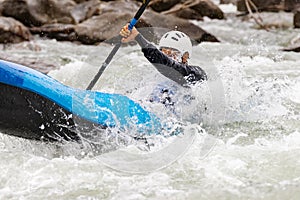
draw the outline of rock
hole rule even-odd
[[[34,27],[30,28],[30,31],[34,34],[38,34],[43,37],[46,37],[53,38],[59,41],[75,41],[77,40],[77,36],[75,32],[75,26],[71,24],[47,24],[40,27]]]
[[[5,0],[2,4],[2,9],[3,7],[2,14],[4,16],[12,17],[20,21],[27,26],[36,25],[41,25],[41,22],[34,17],[32,15],[29,10],[26,0],[14,1]]]
[[[3,7],[3,15],[6,16],[12,17],[18,20],[27,26],[40,26],[44,24],[51,23],[73,23],[73,19],[70,14],[70,10],[77,4],[72,0],[22,0],[14,1],[10,0],[6,0],[2,3]]]
[[[154,12],[148,11],[146,11],[142,17],[142,18],[139,24],[137,24],[137,27],[160,27],[172,30],[176,29],[185,33],[191,37],[191,39],[198,43],[206,41],[213,42],[219,42],[219,40],[214,36],[195,25],[187,20],[182,19],[177,17],[166,15],[164,16]]]
[[[133,1],[111,1],[107,2],[95,0],[84,1],[83,3],[77,4],[72,0],[17,0],[19,1],[4,0],[3,5],[5,9],[5,15],[10,15],[22,21],[32,28],[29,29],[33,34],[37,34],[59,40],[78,41],[85,44],[94,44],[111,39],[118,35],[121,28],[130,21],[141,5],[141,2]],[[160,35],[160,33],[156,33],[152,27],[160,27],[174,30],[177,29],[187,33],[194,40],[198,43],[205,41],[209,41],[218,42],[217,38],[185,19],[169,15],[162,15],[148,8],[142,16],[136,26],[146,38],[153,38],[153,35]],[[195,9],[187,8],[175,14],[179,16],[187,18],[201,19],[201,15],[195,15],[201,6],[209,4],[196,3]],[[150,27],[147,31],[141,27]],[[208,0],[199,0],[201,1],[209,2]],[[73,25],[74,21],[79,24]],[[108,42],[114,42],[113,39]]]
[[[183,3],[179,3],[174,6],[169,10],[162,12],[164,14],[171,14],[181,18],[190,19],[202,20],[203,16],[206,16],[213,19],[224,19],[224,14],[222,10],[210,0],[198,0],[194,1],[190,0],[188,1],[183,1]],[[158,1],[156,2],[160,2],[162,1]]]
[[[165,11],[170,9],[177,4],[181,2],[181,0],[152,0],[154,1],[150,2],[150,6],[154,11],[159,12]]]
[[[97,12],[98,8],[99,4],[100,6],[100,1],[98,0],[91,0],[79,4],[74,7],[71,11],[71,15],[75,22],[77,24],[91,17]]]
[[[224,19],[224,14],[222,10],[216,5],[211,1],[209,0],[199,0],[199,4],[198,2],[195,6],[193,6],[190,8],[198,12],[200,15],[210,17],[208,18],[215,19]]]
[[[75,2],[80,4],[81,3],[89,1],[90,0],[74,0]]]
[[[259,11],[268,11],[277,12],[279,13],[275,15],[272,13],[261,13],[258,15],[255,14],[253,15],[257,20],[260,16],[263,21],[264,28],[289,28],[293,26],[296,27],[294,28],[300,27],[300,19],[299,13],[298,15],[296,11],[300,9],[300,2],[297,1],[299,0],[287,0],[283,1],[277,0],[265,0],[267,1],[252,0],[255,4],[257,7]],[[243,11],[248,12],[245,5],[245,0],[240,0],[238,1],[238,5],[237,7],[239,11]],[[291,18],[293,18],[292,13],[286,12],[282,12],[284,11],[291,11],[296,12],[294,16],[294,20]]]
[[[179,10],[173,13],[170,14],[180,18],[186,19],[203,20],[203,16],[196,11],[190,8],[185,8],[179,9],[182,5],[183,4],[179,4],[172,8],[176,9],[178,8]]]
[[[118,35],[120,30],[124,25],[130,21],[134,13],[136,13],[140,6],[137,2],[109,1],[111,2],[101,2],[97,10],[97,16],[93,16],[93,17],[79,24],[75,27],[75,31],[79,41],[85,44],[94,44],[108,40],[113,43],[117,41],[113,38]]]
[[[134,14],[134,12],[135,14],[140,7],[142,5],[134,1],[125,2],[123,1],[110,1],[108,2],[101,2],[101,3],[98,8],[98,13],[96,14],[100,15],[109,12],[116,12],[116,13],[120,12],[125,13],[129,13],[132,15],[131,18],[133,17]]]
[[[119,33],[121,29],[129,20],[132,16],[132,14],[119,12],[117,13],[113,12],[109,12],[103,14],[99,16],[94,16],[91,18],[75,26],[75,31],[77,35],[79,41],[85,44],[93,44],[98,43],[111,38],[115,36]]]
[[[4,15],[2,14],[3,10],[3,1],[5,0],[0,0],[0,16]]]
[[[220,4],[231,4],[236,5],[237,4],[237,0],[220,0]]]
[[[290,51],[295,52],[300,52],[300,44],[296,44],[298,45],[292,45],[288,47],[283,49],[283,51],[285,51],[292,52]]]
[[[300,11],[298,11],[294,14],[293,23],[295,28],[300,28]]]
[[[297,0],[285,0],[284,3],[284,7],[285,11],[295,11],[299,9],[300,7],[300,2]]]
[[[251,0],[256,6],[259,12],[260,11],[269,11],[274,12],[283,11],[284,9],[284,2],[281,0],[263,0],[265,1],[257,0]],[[238,0],[237,5],[237,10],[243,12],[247,12],[247,8],[245,2],[245,0]],[[256,10],[252,7],[251,6],[252,11],[254,11]]]
[[[0,43],[18,43],[24,41],[28,41],[32,37],[29,30],[21,23],[14,19],[9,17],[0,17],[0,35],[1,35],[0,39]]]
[[[297,0],[267,0],[263,1],[259,0],[253,0],[251,1],[255,4],[259,11],[269,11],[273,12],[286,11],[294,11],[300,8],[300,2]],[[237,9],[238,11],[247,12],[246,3],[245,5],[245,0],[238,0],[237,7]],[[252,10],[254,11],[253,7]]]
[[[118,35],[121,28],[128,22],[129,22],[133,15],[139,7],[138,5],[132,2],[123,2],[120,1],[116,2],[105,2],[101,3],[99,10],[99,16],[95,16],[75,26],[75,31],[79,41],[85,44],[93,44],[107,40],[112,38]],[[151,27],[160,27],[174,30],[176,28],[186,33],[194,40],[198,43],[205,41],[218,42],[217,38],[187,20],[172,16],[168,15],[162,15],[149,9],[147,9],[139,21],[135,26],[143,32],[142,27],[150,27],[147,31],[141,33],[147,38],[153,38],[153,33]]]

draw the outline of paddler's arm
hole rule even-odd
[[[185,70],[181,71],[179,70],[183,67],[179,66],[175,66],[177,62],[172,62],[174,61],[164,54],[142,36],[134,26],[130,32],[128,29],[128,24],[121,29],[120,34],[123,37],[121,41],[125,43],[135,40],[141,47],[145,57],[153,64],[159,64],[174,68],[175,70],[180,72],[181,74],[185,76],[188,75]]]
[[[122,41],[124,43],[136,40],[141,47],[145,57],[153,64],[160,73],[174,81],[184,86],[187,82],[194,83],[201,80],[202,81],[207,79],[205,72],[199,67],[186,65],[175,61],[164,54],[142,36],[135,27],[130,31],[127,29],[128,25],[125,25],[120,32],[120,35],[123,36]],[[174,69],[177,73],[170,71],[170,68]]]

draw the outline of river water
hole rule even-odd
[[[166,138],[152,138],[154,148],[146,150],[139,144],[134,144],[117,151],[102,155],[89,155],[84,148],[71,144],[58,146],[17,139],[0,133],[0,156],[1,160],[0,191],[0,199],[184,199],[300,199],[300,193],[300,124],[299,120],[300,98],[300,57],[298,53],[280,51],[296,38],[299,31],[291,28],[266,30],[257,29],[253,21],[245,22],[233,17],[221,21],[205,19],[205,22],[194,22],[220,39],[221,43],[203,43],[193,48],[193,56],[190,63],[202,66],[207,72],[210,78],[208,82],[191,89],[195,98],[192,104],[183,106],[178,110],[185,134]],[[62,67],[51,71],[48,75],[69,86],[84,89],[95,74],[111,49],[108,45],[88,46],[37,38],[34,42],[9,46],[2,52],[16,58],[29,58],[51,63]],[[162,108],[148,105],[145,96],[149,95],[156,84],[165,80],[143,57],[137,46],[121,48],[94,88],[100,91],[123,94],[139,102],[164,119],[169,119],[169,115],[162,112]],[[30,50],[32,46],[39,46],[39,51]],[[222,9],[232,9],[229,6]]]

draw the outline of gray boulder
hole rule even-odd
[[[77,3],[81,3],[89,1],[90,0],[73,0]],[[101,0],[99,0],[99,1],[100,1]]]
[[[208,18],[215,19],[224,19],[224,14],[222,10],[216,5],[211,1],[209,0],[201,0],[195,5],[190,8],[198,12],[200,15],[210,17]]]
[[[30,28],[31,33],[36,34],[38,34],[43,37],[46,37],[55,39],[59,41],[75,41],[77,40],[77,36],[75,32],[75,26],[71,24],[61,24],[55,23],[57,24],[46,24],[42,26],[38,27],[34,27]]]
[[[258,11],[269,11],[276,12],[280,10],[284,10],[284,7],[281,0],[263,0],[265,1],[257,0],[251,0],[255,5],[257,7]],[[237,10],[243,12],[247,12],[247,8],[246,5],[245,0],[238,0],[237,5]],[[252,11],[256,11],[255,10],[252,6]]]
[[[78,41],[79,41],[85,44],[95,44],[109,39],[117,35],[121,29],[129,20],[132,16],[132,14],[119,12],[117,13],[113,12],[109,12],[98,16],[94,16],[91,18],[75,26],[75,30],[77,37]]]
[[[219,41],[216,37],[197,26],[187,20],[172,16],[168,16],[168,15],[164,16],[154,12],[148,11],[146,11],[142,18],[141,22],[137,26],[137,27],[141,26],[146,27],[158,27],[165,28],[171,30],[175,30],[175,29],[183,32],[190,36],[192,40],[193,40],[198,43],[205,42],[203,41],[215,42],[219,42]]]
[[[12,18],[8,17],[0,17],[0,35],[1,35],[0,39],[0,43],[18,43],[24,41],[28,41],[32,37],[30,32],[23,24],[16,20]]]
[[[293,24],[294,22],[294,27],[296,28],[300,28],[300,10],[298,11],[294,14]]]
[[[257,0],[251,0],[255,5],[257,7],[258,11],[269,11],[273,12],[286,11],[294,11],[298,9],[296,8],[300,8],[300,2],[296,0],[263,0],[265,1]],[[246,5],[245,0],[238,0],[237,5],[237,10],[243,12],[247,12],[247,8]],[[255,10],[252,6],[252,11],[256,11]]]
[[[232,4],[236,5],[237,4],[237,0],[220,0],[220,4]]]
[[[150,6],[154,11],[159,12],[165,11],[170,9],[177,4],[181,2],[181,0],[153,0],[150,4]]]
[[[203,20],[203,16],[198,12],[197,11],[190,8],[184,8],[180,9],[174,13],[173,14],[174,16],[185,19],[202,20]],[[179,4],[180,5],[176,5],[175,8],[178,7],[182,6]]]
[[[196,19],[201,21],[202,17],[206,16],[213,19],[224,19],[224,14],[222,10],[210,0],[198,0],[190,1],[192,0],[187,1],[167,0],[157,0],[150,4],[154,11],[159,12],[170,14],[171,13],[176,16],[179,17],[187,19]]]
[[[17,0],[19,1],[11,0],[5,0],[2,4],[3,9],[2,12],[3,16],[13,17],[21,22],[27,26],[40,26],[44,24],[55,23],[73,23],[73,19],[70,14],[70,10],[77,4],[72,0]]]
[[[140,6],[134,2],[125,2],[119,1],[113,2],[102,2],[99,8],[98,16],[94,16],[87,20],[75,26],[75,31],[79,41],[85,44],[93,44],[107,40],[112,38],[118,35],[120,30],[124,25],[130,21],[133,15]],[[136,25],[137,28],[148,27],[148,31],[141,30],[142,34],[147,38],[153,38],[153,31],[155,30],[150,27],[159,27],[168,29],[172,30],[176,29],[184,32],[189,35],[192,39],[198,43],[203,41],[218,42],[217,38],[187,20],[172,16],[168,15],[162,15],[149,9],[147,9],[139,21]],[[159,33],[156,33],[158,36],[159,38]]]
[[[300,9],[300,1],[296,0],[285,0],[284,3],[285,12],[286,11],[295,11]]]
[[[75,6],[74,7],[71,11],[71,15],[75,22],[77,24],[91,17],[97,12],[99,8],[100,2],[99,0],[89,0],[91,1],[86,1]]]

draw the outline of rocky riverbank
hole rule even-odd
[[[59,40],[65,41],[74,41],[86,44],[96,44],[117,35],[119,30],[125,23],[129,21],[140,6],[142,2],[133,0],[129,1],[122,0],[116,1],[82,0],[20,0],[16,1],[6,0],[0,0],[0,30],[1,34],[0,43],[16,43],[30,40],[34,34]],[[154,0],[150,2],[149,7],[136,25],[137,28],[146,27],[162,27],[162,28],[183,30],[195,41],[199,43],[203,41],[214,42],[218,42],[218,39],[212,34],[191,23],[190,20],[201,20],[206,17],[223,20],[225,16],[221,9],[210,0],[198,0],[194,1],[188,0]],[[295,13],[294,22],[294,27],[300,27],[300,15],[299,11],[300,5],[297,1],[288,0],[284,1],[272,0],[265,1],[253,0],[248,2],[247,0],[234,0],[228,1],[221,0],[221,3],[232,3],[237,4],[237,12],[248,14],[250,9],[254,11],[270,11],[275,12],[286,11]],[[249,2],[254,3],[256,7],[251,3],[249,7]]]
[[[0,27],[2,34],[0,42],[5,43],[17,43],[23,41],[30,40],[32,34],[39,34],[39,35],[59,40],[76,41],[85,44],[96,44],[117,35],[121,27],[129,21],[142,3],[138,1],[107,1],[91,0],[85,1],[63,0],[23,0],[17,1],[5,0],[1,2],[1,8]],[[208,41],[215,42],[219,41],[216,37],[190,22],[188,19],[194,19],[201,20],[203,16],[207,16],[211,18],[224,19],[224,14],[218,7],[209,0],[196,3],[194,1],[182,3],[178,0],[172,0],[168,1],[152,1],[144,14],[137,24],[136,28],[147,27],[163,27],[163,28],[183,30],[193,38],[197,42]]]
[[[141,5],[142,0],[121,0],[113,1],[105,0],[21,0],[15,1],[9,0],[0,0],[0,43],[6,44],[17,43],[33,40],[34,35],[55,39],[59,41],[70,41],[82,44],[92,45],[96,45],[101,42],[111,39],[118,35],[120,28],[130,20]],[[150,27],[159,27],[169,29],[175,29],[183,31],[193,39],[195,43],[208,42],[219,42],[218,38],[200,27],[195,25],[191,20],[201,20],[205,17],[212,19],[224,20],[228,17],[213,0],[152,0],[145,12],[136,25],[137,28]],[[241,18],[241,23],[245,20],[255,19],[258,28],[263,28],[267,30],[270,28],[287,28],[291,27],[300,28],[300,3],[295,0],[268,0],[264,1],[254,0],[220,0],[220,3],[230,3],[235,4],[237,8],[236,12],[231,14]],[[284,50],[295,51],[299,52],[300,44],[296,43]],[[293,21],[282,20],[282,13],[288,13],[293,16]],[[146,38],[148,33],[143,33]],[[33,47],[34,51],[39,47]],[[271,11],[272,15],[268,15]]]

